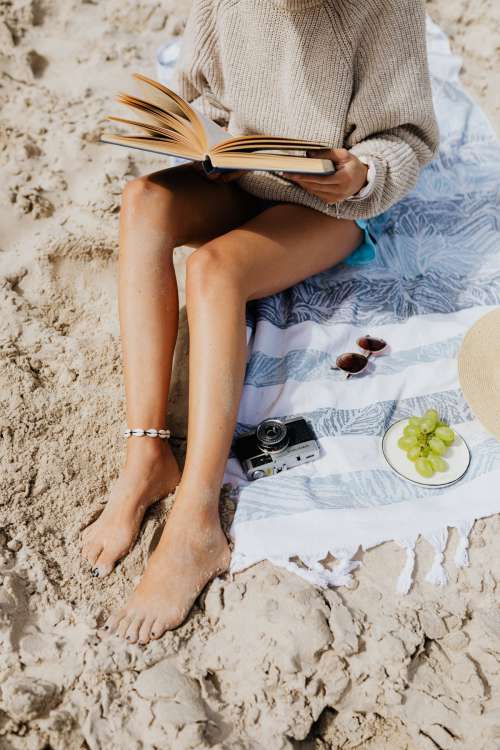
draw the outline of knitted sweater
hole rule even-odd
[[[302,204],[332,216],[357,219],[373,217],[389,208],[415,186],[421,168],[435,156],[439,137],[432,101],[427,59],[423,0],[193,0],[171,86],[234,135],[253,133],[318,140],[334,148],[346,147],[355,155],[371,159],[375,166],[375,185],[366,198],[349,198],[333,206],[277,175],[259,171],[246,173],[236,181],[248,192],[267,199]]]

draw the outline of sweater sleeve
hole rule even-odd
[[[215,0],[194,0],[184,30],[180,53],[172,75],[171,87],[188,102],[202,110],[204,114],[222,126],[227,125],[230,112],[221,104],[217,96],[220,86],[220,76],[221,66],[218,49],[215,25],[216,4]]]
[[[439,133],[432,102],[432,94],[427,60],[425,14],[422,0],[382,0],[366,5],[375,10],[374,17],[366,19],[355,57],[355,83],[348,116],[346,146],[357,156],[372,159],[375,165],[376,177],[373,189],[366,198],[339,203],[339,215],[348,218],[369,218],[383,212],[413,189],[417,182],[421,168],[436,155],[439,143]]]

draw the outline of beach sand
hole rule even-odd
[[[1,0],[0,45],[2,128],[0,137],[2,229],[0,240],[0,579],[0,750],[165,749],[267,750],[336,748],[374,750],[498,750],[500,746],[500,703],[499,516],[476,522],[471,536],[470,567],[458,570],[452,561],[457,538],[452,533],[446,556],[449,585],[439,589],[422,581],[433,555],[425,541],[417,546],[417,580],[408,597],[393,592],[405,553],[395,544],[384,544],[366,553],[352,589],[319,591],[292,574],[264,562],[234,577],[214,580],[183,627],[144,648],[97,637],[96,626],[110,609],[120,605],[139,577],[166,513],[167,499],[149,514],[137,547],[107,580],[94,579],[78,557],[78,531],[98,514],[122,460],[124,416],[116,301],[118,216],[122,188],[130,178],[162,168],[159,158],[97,143],[117,90],[128,90],[132,71],[154,75],[153,52],[169,36],[180,32],[190,3],[120,0]],[[430,0],[428,10],[450,35],[455,49],[464,57],[464,81],[500,130],[499,4],[494,0]],[[182,455],[186,408],[186,328],[183,314],[172,392],[172,424],[176,448]],[[176,251],[181,291],[186,248]]]

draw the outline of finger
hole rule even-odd
[[[306,150],[306,153],[307,157],[313,157],[320,156],[322,157],[328,153],[330,153],[330,149],[322,148],[324,149],[310,149]]]
[[[336,173],[332,175],[302,175],[294,174],[288,175],[286,172],[283,176],[292,181],[319,187],[327,185],[330,187],[342,187],[346,182],[346,176],[340,173]]]
[[[339,196],[339,200],[349,195],[349,188],[348,181],[343,180],[336,183],[329,183],[322,181],[291,180],[292,182],[308,192],[316,194],[323,194]]]
[[[347,197],[344,193],[337,192],[333,193],[330,191],[326,192],[324,191],[307,189],[305,186],[303,189],[310,194],[314,195],[327,203],[339,202],[343,200]]]
[[[337,163],[344,162],[350,159],[352,157],[348,149],[342,148],[335,148],[333,149],[326,149],[307,151],[306,152],[308,156],[320,158],[327,158]]]

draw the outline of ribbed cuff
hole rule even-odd
[[[347,200],[358,200],[366,198],[373,192],[377,175],[375,163],[372,158],[361,156],[357,157],[362,163],[368,166],[367,178],[366,183],[358,192],[351,196]]]

